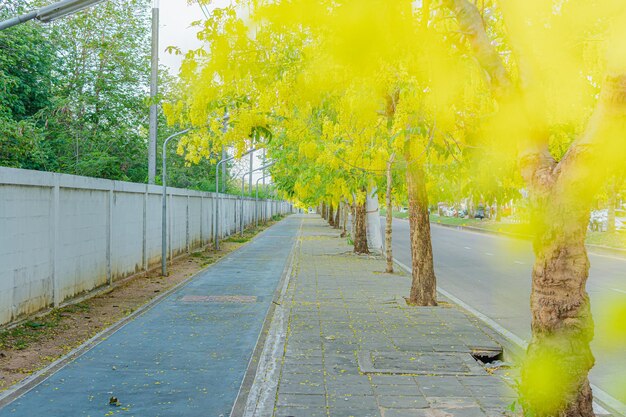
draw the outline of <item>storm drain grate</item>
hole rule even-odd
[[[400,375],[404,374],[450,376],[462,375],[467,376],[474,376],[485,375],[486,371],[466,352],[413,352],[391,351],[384,352],[362,351],[358,355],[358,360],[361,371],[366,374],[385,374]]]
[[[195,295],[186,295],[179,300],[183,302],[202,303],[253,303],[257,302],[257,296],[235,295],[213,295],[209,296]]]

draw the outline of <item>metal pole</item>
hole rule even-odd
[[[248,191],[251,196],[252,194],[252,175],[250,175],[249,180],[249,187]],[[250,154],[250,165],[249,167],[251,173],[253,169],[253,154]]]
[[[162,255],[161,265],[162,269],[162,275],[167,277],[167,211],[166,194],[167,182],[166,184],[167,176],[167,159],[166,146],[170,140],[189,131],[191,129],[186,129],[170,136],[163,142],[162,167]]]
[[[151,55],[151,68],[150,91],[150,97],[151,103],[149,113],[149,133],[148,156],[148,184],[154,184],[156,175],[156,157],[158,125],[158,107],[156,102],[156,98],[158,93],[158,73],[159,17],[159,0],[153,0],[152,17],[152,32]]]
[[[220,160],[216,165],[216,192],[215,217],[214,238],[214,242],[215,250],[219,250],[219,235],[218,231],[219,223],[218,219],[219,213],[219,204],[221,200],[219,193],[219,168],[222,163],[230,161],[236,158],[233,156],[228,158]],[[253,148],[241,156],[245,156],[250,153],[255,151],[256,149]]]
[[[265,184],[265,178],[271,175],[263,175],[261,178],[257,179],[256,184],[255,203],[255,226],[258,227],[258,219],[259,215],[258,204],[258,196],[259,182],[262,178],[264,186]]]
[[[241,198],[241,209],[240,214],[241,212],[242,216],[240,216],[240,232],[242,236],[243,234],[243,223],[242,219],[243,215],[243,196],[244,192],[245,176],[248,175],[252,176],[252,173],[261,170],[263,170],[270,167],[276,163],[277,162],[273,162],[270,164],[268,164],[258,168],[250,170],[249,172],[243,174],[242,178],[241,195],[240,200]]]
[[[265,164],[266,156],[266,150],[267,149],[263,148],[263,157],[262,155],[263,160],[263,164]],[[266,176],[265,171],[264,169],[262,173],[263,177],[263,185],[264,187],[266,183],[265,180]]]
[[[78,12],[105,0],[63,0],[40,8],[36,10],[7,20],[0,22],[0,31],[22,23],[29,21],[33,19],[37,19],[42,22],[47,23],[55,20]]]
[[[244,214],[243,205],[243,198],[244,192],[245,176],[249,174],[251,178],[251,170],[250,173],[244,173],[242,177],[241,185],[240,206],[240,217],[239,221],[240,225],[240,236],[243,236],[243,212]]]
[[[0,31],[11,27],[28,21],[37,18],[37,10],[32,12],[28,13],[0,22]]]

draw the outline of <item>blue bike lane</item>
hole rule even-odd
[[[164,298],[89,350],[20,397],[0,409],[0,416],[45,416],[50,417],[83,416],[194,416],[229,417],[278,285],[285,271],[301,222],[300,216],[291,216],[262,233],[248,244],[197,275],[189,282]],[[109,405],[111,397],[116,397],[117,404]]]

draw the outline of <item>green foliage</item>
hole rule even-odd
[[[22,24],[0,32],[0,165],[19,168],[53,171],[80,175],[138,182],[147,181],[147,146],[149,101],[147,96],[150,68],[150,0],[111,0],[80,13],[57,21],[51,25],[44,25],[35,21]],[[205,160],[191,167],[173,143],[168,150],[168,183],[175,187],[214,191],[214,161]],[[38,3],[10,0],[0,12],[0,18],[8,18],[35,8]],[[160,91],[161,99],[169,94],[175,80],[163,70],[160,75]],[[159,122],[158,161],[163,140],[180,128],[168,127],[162,117]]]
[[[0,32],[0,163],[7,166],[31,169],[42,169],[46,167],[46,147],[40,124],[36,120],[36,114],[49,105],[51,90],[51,81],[50,74],[55,60],[53,46],[45,29],[39,26],[21,25]],[[13,13],[21,11],[19,7],[10,7],[5,13],[0,13],[0,19],[8,18]]]

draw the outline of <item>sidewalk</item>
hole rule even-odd
[[[172,416],[229,417],[276,289],[284,273],[301,220],[298,216],[291,216],[256,236],[253,241],[197,275],[189,282],[143,312],[66,366],[20,397],[0,409],[0,416],[49,417],[104,416],[123,415],[141,417]],[[116,399],[115,404],[109,405],[112,396]]]
[[[275,314],[246,407],[245,416],[303,417],[316,416],[338,417],[483,416],[503,415],[506,408],[516,399],[516,394],[501,377],[506,371],[489,372],[469,354],[475,349],[489,353],[498,350],[499,346],[476,326],[473,321],[454,305],[444,302],[438,307],[408,307],[401,296],[409,294],[410,279],[405,273],[384,274],[384,260],[371,256],[354,256],[345,240],[338,238],[339,232],[330,228],[318,216],[306,216],[296,248],[292,273]]]

